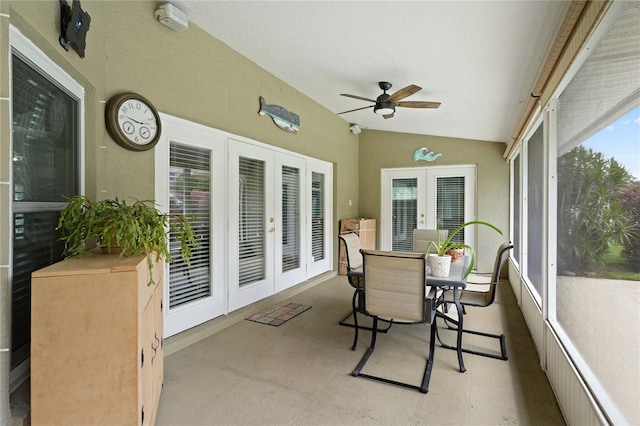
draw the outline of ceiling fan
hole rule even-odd
[[[393,85],[388,82],[379,82],[379,87],[383,90],[383,94],[379,95],[376,100],[371,99],[355,95],[347,94],[340,94],[343,96],[366,101],[375,103],[372,105],[338,113],[337,115],[348,113],[369,108],[374,108],[374,113],[381,115],[386,119],[394,117],[395,107],[422,108],[437,108],[442,104],[439,102],[412,101],[400,101],[403,99],[416,93],[423,88],[412,84],[401,89],[390,95],[386,93]]]

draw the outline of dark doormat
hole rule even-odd
[[[284,303],[280,304],[277,304],[262,310],[245,319],[251,321],[275,326],[279,326],[289,320],[311,308],[311,305],[304,305],[296,303]]]

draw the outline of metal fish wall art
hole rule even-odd
[[[276,105],[268,105],[263,97],[259,96],[260,106],[259,115],[269,115],[277,126],[286,131],[297,133],[300,127],[300,120],[298,115],[289,111],[283,107]]]
[[[433,151],[429,151],[429,149],[425,147],[422,147],[415,151],[413,155],[413,160],[415,161],[422,160],[431,162],[442,156],[442,154],[440,153],[434,153]]]

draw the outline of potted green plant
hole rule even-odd
[[[449,276],[449,269],[451,260],[451,256],[446,253],[450,250],[461,249],[468,251],[471,257],[468,268],[465,272],[464,278],[468,276],[475,266],[475,253],[474,248],[467,244],[454,242],[453,239],[457,233],[466,227],[472,225],[483,225],[492,228],[501,235],[503,235],[502,231],[495,226],[487,222],[481,221],[470,221],[462,224],[453,231],[449,233],[448,237],[442,242],[438,231],[438,241],[431,241],[427,247],[426,252],[428,256],[427,259],[431,270],[431,274],[435,276],[444,277]],[[436,252],[429,255],[429,251],[432,246]],[[436,229],[439,230],[438,224],[436,222]]]
[[[164,260],[168,262],[172,261],[167,240],[168,233],[175,233],[180,244],[180,256],[189,264],[192,248],[197,246],[194,232],[186,216],[164,214],[158,210],[151,201],[136,201],[131,204],[117,198],[95,202],[84,196],[75,196],[68,199],[68,204],[62,212],[56,229],[61,233],[60,240],[65,242],[64,257],[87,253],[96,246],[96,240],[106,253],[118,253],[122,256],[142,254],[146,256],[150,274],[149,285],[154,284],[152,273],[153,263],[152,254],[155,253],[155,261]]]

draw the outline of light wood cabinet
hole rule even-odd
[[[34,425],[54,424],[77,425],[152,425],[155,420],[163,378],[162,309],[162,263],[157,263],[152,271],[156,285],[148,285],[149,273],[145,256],[120,257],[114,254],[102,254],[98,252],[92,256],[76,256],[34,272],[32,276],[31,389],[31,420]]]

